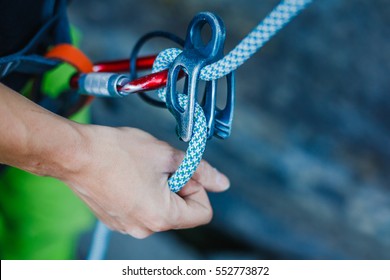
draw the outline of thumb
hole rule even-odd
[[[201,184],[207,191],[217,192],[221,192],[226,190],[230,187],[230,183],[229,179],[225,175],[214,168],[207,162],[204,160],[202,160],[192,178],[194,180]]]
[[[208,196],[204,187],[194,180],[190,180],[182,190],[178,193],[171,193],[171,204],[172,206],[171,211],[174,211],[172,215],[174,217],[176,217],[175,225],[175,229],[190,228],[209,223],[212,218],[212,210]]]

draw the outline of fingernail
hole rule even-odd
[[[230,186],[230,182],[228,178],[223,174],[216,170],[217,172],[216,181],[217,185],[221,187],[222,188],[224,189],[222,190],[227,190]]]

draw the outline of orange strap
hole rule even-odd
[[[58,59],[64,62],[68,63],[76,68],[80,72],[84,73],[88,73],[93,71],[93,64],[89,58],[81,51],[72,45],[70,44],[58,44],[51,49],[45,56],[45,57],[49,58]],[[67,115],[72,115],[77,112],[83,107],[89,104],[94,98],[93,96],[80,96],[78,102],[75,107]]]
[[[81,72],[86,73],[92,72],[93,68],[93,64],[89,58],[82,52],[77,48],[72,45],[68,44],[60,44],[53,47],[45,56],[48,58],[58,59],[65,62],[70,64]]]

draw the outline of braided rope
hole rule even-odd
[[[284,0],[252,31],[227,55],[222,59],[201,69],[200,79],[207,81],[218,79],[226,75],[235,70],[240,66],[262,47],[264,44],[295,16],[309,4],[313,0]],[[202,108],[196,103],[194,122],[193,134],[184,158],[177,171],[169,178],[168,185],[173,192],[177,192],[190,180],[201,160],[206,145],[207,137],[207,129],[205,117]],[[153,72],[157,72],[168,68],[175,59],[182,51],[178,49],[167,49],[160,53],[156,59],[153,68]],[[158,91],[158,96],[162,101],[166,102],[166,88],[163,88]],[[187,96],[179,93],[179,101],[181,106],[185,108],[187,101]]]
[[[229,54],[219,61],[203,68],[200,77],[203,80],[211,80],[220,78],[235,70],[254,54],[260,48],[278,31],[287,23],[312,0],[284,0],[246,37]],[[174,192],[178,191],[189,181],[196,169],[202,157],[206,145],[207,135],[206,123],[204,114],[200,106],[196,104],[195,114],[194,118],[195,122],[193,136],[190,142],[184,159],[176,172],[170,178],[168,182],[170,189]],[[90,259],[104,259],[104,255],[108,245],[108,234],[109,230],[102,222],[98,222],[94,237],[91,246]],[[167,49],[158,55],[153,66],[153,73],[167,68],[182,51],[178,49]],[[159,98],[165,102],[166,100],[166,88],[158,90]],[[184,95],[179,95],[179,102],[182,107],[186,106],[187,99]]]
[[[168,179],[168,184],[172,192],[177,192],[189,181],[200,162],[205,149],[207,138],[207,130],[206,119],[202,109],[199,104],[196,103],[195,110],[193,134],[184,158],[181,164],[175,173]],[[182,51],[178,49],[167,49],[159,54],[155,60],[153,67],[152,72],[158,72],[168,67],[173,61]],[[179,94],[179,101],[181,107],[185,108],[188,100],[187,96],[183,94]],[[158,89],[158,96],[162,101],[166,102],[166,88]]]
[[[308,5],[313,0],[284,0],[257,26],[232,50],[222,59],[210,65],[204,67],[201,72],[200,78],[206,81],[218,79],[226,75],[235,70],[244,63],[255,53],[294,17]]]

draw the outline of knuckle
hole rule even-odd
[[[124,133],[136,133],[137,131],[137,129],[129,127],[119,127],[115,128],[119,131],[120,131]]]
[[[159,232],[166,231],[170,229],[169,224],[162,220],[157,220],[159,221],[154,221],[151,225],[150,229],[155,232]]]
[[[184,153],[181,151],[174,148],[170,146],[169,147],[168,152],[169,156],[168,157],[170,162],[170,166],[172,166],[176,167],[180,164],[184,157]]]
[[[126,230],[126,232],[127,234],[132,236],[133,237],[137,239],[144,239],[151,235],[152,233],[147,230],[143,229],[139,227],[133,227]]]
[[[201,179],[203,183],[208,183],[212,178],[214,174],[213,171],[213,169],[209,163],[203,160],[202,160],[199,165],[198,169],[199,179]]]
[[[208,207],[205,212],[204,219],[204,224],[207,224],[211,222],[213,216],[213,212],[211,207]]]
[[[207,162],[208,161],[202,160],[200,163],[201,168],[206,172],[211,172],[209,171],[213,169],[212,168],[211,165]]]
[[[170,149],[174,149],[173,148],[171,145],[164,141],[158,139],[154,140],[156,141],[155,143],[162,148],[164,148],[168,150]]]
[[[144,216],[143,222],[146,227],[150,230],[154,232],[160,232],[165,231],[170,229],[170,227],[168,221],[168,214],[165,210],[164,212],[165,207],[161,206],[159,211],[145,211]]]
[[[172,214],[171,219],[173,227],[176,228],[178,227],[182,218],[182,213],[179,211],[174,211]]]

